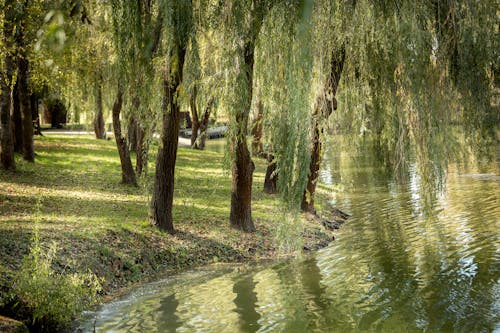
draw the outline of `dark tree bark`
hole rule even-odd
[[[39,107],[37,94],[33,93],[30,96],[30,103],[31,107],[33,124],[34,128],[34,134],[37,135],[42,135],[40,122]]]
[[[119,87],[112,111],[113,126],[115,138],[120,159],[122,172],[122,183],[137,186],[136,178],[135,174],[130,157],[128,146],[126,140],[122,135],[121,129],[120,114],[122,109],[123,99],[123,93],[120,87]]]
[[[15,35],[16,47],[18,51],[17,56],[17,67],[18,65],[17,78],[18,93],[22,122],[22,133],[23,159],[29,162],[34,162],[35,157],[34,152],[34,135],[29,86],[29,61],[27,55],[27,46],[25,42],[25,31],[28,1],[25,1],[23,5],[23,12],[19,16],[19,20]]]
[[[323,130],[322,123],[326,121],[333,111],[337,109],[337,102],[335,97],[342,72],[345,58],[345,50],[343,47],[339,53],[333,53],[331,63],[330,72],[325,83],[325,87],[319,95],[313,110],[313,126],[310,167],[308,180],[301,204],[301,209],[307,212],[314,213],[314,198],[321,160],[322,154],[322,140],[321,135]]]
[[[264,192],[268,194],[273,194],[277,193],[277,183],[278,175],[276,172],[276,162],[273,155],[269,154],[267,157],[268,162],[268,166],[266,172],[264,184]]]
[[[164,80],[164,97],[161,146],[159,150],[156,165],[156,170],[151,209],[151,213],[152,223],[158,226],[159,228],[171,233],[175,232],[173,224],[172,212],[174,188],[174,178],[176,158],[178,145],[178,135],[180,128],[180,109],[174,97],[182,77],[180,73],[178,79],[170,84],[168,80]],[[185,53],[183,53],[182,62],[183,63]],[[180,65],[182,73],[183,65]]]
[[[137,130],[138,122],[137,122],[135,117],[133,115],[130,119],[128,129],[128,146],[130,151],[138,152],[136,151],[137,145]],[[135,104],[134,107],[135,109]]]
[[[196,85],[195,85],[190,96],[190,105],[192,122],[191,147],[197,149],[198,149],[197,139],[198,137],[198,133],[200,126],[196,101],[197,95],[197,89]]]
[[[130,121],[128,131],[128,144],[129,150],[136,152],[136,163],[135,170],[137,175],[141,175],[144,169],[147,167],[148,153],[149,146],[146,140],[146,135],[145,131],[140,122],[134,115]],[[132,104],[135,110],[138,111],[140,107],[140,99],[138,95],[133,97]]]
[[[206,143],[208,125],[212,108],[214,103],[214,98],[212,97],[209,101],[204,111],[201,123],[200,124],[200,134],[198,140],[199,141],[198,145],[198,149],[204,150]]]
[[[136,147],[136,171],[138,175],[141,175],[144,170],[146,169],[148,160],[148,155],[149,145],[146,139],[146,133],[144,129],[139,122],[137,122],[136,129],[136,140],[137,138]]]
[[[172,31],[174,43],[170,49],[170,61],[169,71],[164,78],[163,83],[163,103],[162,108],[163,113],[161,142],[157,158],[150,217],[152,223],[161,229],[174,234],[173,218],[172,213],[174,190],[174,177],[180,125],[180,108],[179,101],[176,97],[179,87],[182,82],[185,57],[190,33],[191,33],[192,25],[191,17],[192,13],[192,6],[190,1],[176,1],[172,9],[171,16],[173,22],[172,27]]]
[[[94,128],[95,134],[97,139],[106,139],[106,133],[104,120],[103,115],[103,111],[102,88],[102,78],[99,78],[96,82],[96,95],[95,99],[96,105],[96,112],[94,120]]]
[[[246,142],[240,139],[235,139],[231,144],[231,148],[235,153],[236,160],[232,168],[231,208],[230,215],[230,222],[232,227],[242,230],[246,232],[251,232],[255,231],[255,227],[253,223],[251,212],[251,202],[253,175],[255,167],[250,155]],[[241,136],[241,132],[237,134]]]
[[[318,116],[320,112],[319,110],[320,108],[318,100],[313,112],[313,130],[312,139],[311,156],[308,181],[304,193],[301,205],[301,210],[313,213],[314,211],[314,199],[316,184],[318,178],[321,159],[321,145],[320,130]]]
[[[263,107],[262,102],[258,98],[256,105],[256,113],[253,124],[252,129],[252,152],[253,156],[262,156],[263,152],[262,136],[263,132]]]
[[[253,174],[255,167],[250,155],[250,152],[247,145],[246,135],[251,102],[253,78],[254,56],[254,39],[245,44],[244,53],[244,57],[246,69],[247,83],[248,96],[246,100],[246,105],[243,105],[236,115],[237,132],[235,137],[231,137],[231,150],[234,154],[235,160],[231,167],[232,175],[231,202],[230,221],[231,226],[246,232],[251,232],[255,231],[251,213],[251,203]]]
[[[12,106],[13,104],[11,118],[13,121],[14,143],[14,151],[17,153],[22,153],[23,149],[23,140],[22,121],[21,110],[19,98],[19,92],[18,83],[16,83],[12,94]]]
[[[245,75],[246,89],[247,96],[243,105],[239,106],[235,114],[235,122],[237,125],[237,132],[231,137],[230,144],[230,148],[234,158],[231,168],[232,175],[231,198],[230,225],[235,228],[248,232],[256,231],[252,218],[251,211],[251,202],[253,174],[255,167],[251,158],[246,139],[249,115],[250,111],[253,93],[253,76],[254,66],[255,44],[256,39],[260,31],[266,10],[266,6],[265,1],[256,1],[252,4],[250,27],[248,33],[244,38],[243,54],[244,66],[240,75]]]
[[[9,0],[5,0],[3,6],[4,13],[3,24],[3,47],[6,52],[4,52],[3,67],[0,73],[0,87],[1,91],[0,96],[0,162],[3,169],[8,170],[15,170],[14,149],[14,140],[11,125],[11,91],[10,84],[12,81],[12,76],[14,69],[14,62],[11,52],[13,49],[13,42],[11,38],[14,26],[14,3],[17,1]]]
[[[24,53],[18,60],[18,73],[19,95],[21,113],[22,117],[23,142],[23,159],[29,162],[34,162],[35,157],[34,152],[34,137],[32,113],[31,107],[28,81],[29,75],[29,62]]]

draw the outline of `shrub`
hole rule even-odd
[[[67,326],[81,312],[97,302],[98,293],[101,289],[100,280],[91,272],[83,274],[77,273],[58,272],[51,267],[57,251],[57,246],[54,242],[46,251],[40,245],[38,232],[35,232],[29,254],[24,259],[20,270],[16,277],[12,291],[14,299],[20,309],[29,313],[32,320],[28,325],[37,327],[42,330],[50,330]]]

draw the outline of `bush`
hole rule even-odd
[[[71,321],[81,312],[97,302],[98,298],[98,293],[101,289],[100,281],[93,273],[89,272],[85,274],[75,273],[58,272],[51,267],[58,248],[54,242],[46,251],[41,247],[37,231],[36,231],[29,254],[24,259],[21,269],[16,277],[12,291],[14,299],[21,310],[28,312],[31,318],[31,323],[26,323],[30,326],[34,326],[41,330],[48,330],[59,329],[69,325]]]

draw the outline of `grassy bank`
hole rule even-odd
[[[284,219],[278,201],[262,192],[265,169],[264,161],[256,160],[252,208],[257,231],[249,235],[228,227],[230,188],[230,174],[222,170],[223,154],[209,151],[201,151],[179,148],[176,172],[176,185],[173,215],[177,232],[173,237],[148,224],[148,216],[153,170],[140,180],[139,189],[119,184],[121,177],[118,155],[113,141],[99,141],[87,136],[53,136],[36,138],[36,164],[29,164],[17,159],[17,173],[0,173],[0,304],[4,304],[3,314],[15,314],[8,299],[24,258],[29,252],[35,230],[37,231],[41,248],[47,250],[54,241],[57,247],[51,266],[56,271],[64,274],[94,272],[101,280],[103,296],[113,296],[134,283],[141,283],[183,268],[214,262],[234,262],[275,258],[285,249],[304,245],[313,248],[326,244],[332,238],[318,224],[302,220]],[[29,318],[29,311],[18,315],[23,319]]]

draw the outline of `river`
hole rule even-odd
[[[82,330],[90,332],[120,332],[397,332],[500,332],[500,170],[498,158],[494,163],[481,162],[448,166],[446,186],[437,191],[436,200],[426,201],[419,176],[413,169],[407,181],[401,184],[394,180],[366,149],[338,151],[332,140],[328,146],[322,169],[321,182],[333,185],[332,204],[353,215],[348,222],[336,235],[336,240],[328,247],[312,255],[288,261],[254,265],[212,267],[204,268],[141,287],[129,295],[100,307],[97,312],[88,314]]]

